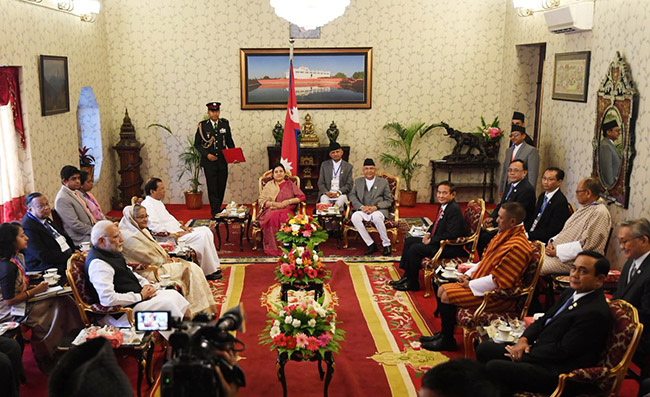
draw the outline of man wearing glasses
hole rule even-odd
[[[570,217],[571,213],[567,199],[560,189],[565,174],[563,170],[555,167],[550,167],[545,170],[542,179],[542,185],[544,192],[539,195],[535,208],[534,215],[531,222],[526,223],[526,228],[530,241],[538,240],[546,244],[550,239],[561,231],[567,219]]]
[[[506,155],[503,164],[509,164],[515,160],[522,160],[527,166],[528,173],[527,178],[534,190],[537,182],[539,166],[539,152],[535,147],[530,145],[525,142],[526,134],[526,128],[519,125],[512,124],[510,138],[513,145],[506,150]],[[507,189],[508,178],[507,167],[504,166],[499,186],[499,190],[502,195],[507,194]]]
[[[540,275],[561,274],[568,274],[574,259],[582,251],[593,251],[604,254],[610,230],[612,226],[610,214],[605,203],[599,196],[601,189],[599,182],[593,178],[585,178],[579,182],[576,192],[576,196],[581,207],[569,217],[560,233],[550,239],[546,247],[544,261]]]

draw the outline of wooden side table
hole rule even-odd
[[[276,365],[277,369],[277,375],[283,387],[283,397],[287,397],[287,391],[286,380],[284,370],[285,365],[289,360],[296,361],[318,361],[318,369],[320,380],[324,380],[324,396],[328,397],[328,389],[334,369],[335,365],[332,352],[330,351],[326,351],[323,358],[317,351],[313,356],[306,358],[301,356],[297,356],[296,353],[292,354],[290,358],[287,352],[279,354]],[[326,364],[326,371],[323,371],[322,364],[323,359]]]
[[[452,182],[452,174],[454,170],[458,170],[477,169],[483,171],[483,177],[481,182],[455,183],[456,189],[469,188],[482,188],[483,193],[482,196],[483,200],[486,200],[486,192],[489,188],[489,202],[494,203],[494,190],[497,186],[494,175],[495,171],[499,164],[496,160],[481,162],[464,162],[440,160],[431,160],[430,163],[432,168],[431,191],[431,196],[430,203],[435,203],[436,191],[436,170],[447,171],[447,180]],[[489,175],[489,183],[488,180],[488,173]]]
[[[250,242],[249,233],[251,221],[251,209],[247,206],[244,213],[244,216],[235,215],[231,215],[228,213],[220,214],[222,213],[217,214],[213,219],[216,224],[215,228],[219,243],[217,250],[221,250],[220,224],[226,224],[226,241],[229,241],[229,225],[235,223],[240,225],[240,251],[243,251],[243,237],[245,233],[248,242]],[[244,227],[246,222],[246,228]]]

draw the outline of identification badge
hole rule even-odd
[[[226,129],[224,128],[222,128],[218,131],[222,134],[225,134],[226,133]]]
[[[332,179],[331,184],[330,192],[338,192],[339,190],[339,180],[338,178],[336,179]]]
[[[10,314],[13,316],[24,317],[26,312],[26,301],[23,302],[12,306],[11,307]]]
[[[65,237],[60,235],[60,236],[57,237],[56,240],[60,247],[61,251],[61,252],[65,252],[69,250],[70,248],[66,241]]]

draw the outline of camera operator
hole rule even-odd
[[[225,397],[237,397],[238,393],[239,385],[235,382],[227,382],[219,366],[215,365],[215,369],[217,374],[218,379]],[[224,363],[225,362],[233,368],[237,363],[237,352],[231,349],[229,350],[218,351],[216,354],[223,359]]]

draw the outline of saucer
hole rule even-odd
[[[499,343],[511,343],[515,341],[515,337],[512,335],[511,335],[505,340],[499,338],[496,334],[493,338],[494,342]]]

